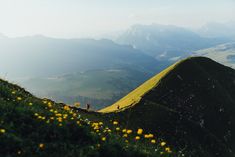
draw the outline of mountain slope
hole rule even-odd
[[[163,154],[167,157],[174,156],[177,154],[167,145],[161,146],[159,141],[157,143],[155,138],[151,138],[152,141],[146,140],[134,130],[127,136],[123,137],[124,132],[115,128],[124,129],[115,119],[108,119],[100,114],[99,114],[81,109],[73,108],[64,104],[59,104],[47,99],[39,99],[35,97],[28,92],[16,85],[12,84],[0,79],[0,155],[6,157],[14,157],[18,156],[27,157],[29,156],[42,157],[48,156],[53,157],[73,157],[77,156],[82,157],[124,157],[159,157]],[[138,135],[139,137],[139,141],[134,138]],[[132,128],[124,128],[129,130]]]
[[[148,92],[150,90],[156,86],[164,76],[172,70],[178,63],[175,63],[161,72],[155,76],[148,80],[137,88],[121,99],[112,105],[102,109],[98,112],[109,112],[120,111],[120,110],[116,108],[119,107],[120,109],[124,109],[131,106],[136,104],[141,100],[142,96]]]
[[[201,57],[192,57],[181,62],[162,78],[159,83],[141,97],[140,101],[134,105],[119,112],[108,113],[107,115],[114,116],[122,120],[125,120],[127,126],[134,127],[152,128],[153,131],[157,130],[159,136],[166,138],[171,144],[179,148],[187,150],[191,156],[210,157],[230,157],[234,156],[235,148],[235,137],[234,139],[235,129],[235,71],[232,69],[217,63],[210,59]]]

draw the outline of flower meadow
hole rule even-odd
[[[135,129],[124,127],[121,122],[116,119],[107,119],[100,114],[95,112],[90,112],[83,109],[79,109],[68,105],[56,103],[48,99],[39,99],[17,86],[1,80],[0,83],[0,153],[4,156],[71,156],[88,157],[123,156],[131,157],[160,156],[178,156],[167,143],[167,142],[157,137],[157,135],[141,128]]]

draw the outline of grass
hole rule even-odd
[[[151,137],[144,137],[148,134],[145,130],[140,134],[131,128],[124,127],[121,122],[111,118],[107,119],[100,114],[70,107],[64,104],[59,104],[47,99],[40,99],[35,97],[23,89],[16,85],[11,84],[5,81],[0,79],[0,152],[1,156],[13,157],[16,156],[31,156],[42,157],[47,156],[54,157],[72,157],[76,156],[83,157],[107,157],[111,156],[116,157],[155,157],[166,156],[164,157],[176,156],[176,153],[166,144],[162,145],[165,141],[159,141],[153,133]]]

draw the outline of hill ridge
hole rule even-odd
[[[188,60],[195,58],[204,58],[202,57],[188,57],[173,64],[168,67],[146,81],[135,89],[133,90],[125,96],[113,104],[98,111],[101,112],[106,113],[116,111],[120,112],[121,111],[125,109],[133,106],[139,102],[144,95],[152,89],[156,87],[164,77],[165,77],[173,70],[179,65]],[[119,106],[119,110],[118,108]]]

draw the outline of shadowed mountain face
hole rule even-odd
[[[152,128],[153,131],[159,130],[159,136],[162,136],[172,143],[171,144],[185,150],[190,151],[190,155],[194,156],[207,157],[227,157],[234,156],[235,146],[235,137],[234,139],[235,128],[235,70],[224,66],[213,61],[207,58],[200,57],[196,57],[185,60],[179,64],[163,78],[158,85],[143,96],[139,103],[121,112],[118,112],[119,118],[127,122],[127,126],[148,128]],[[112,112],[110,115],[115,116]]]

